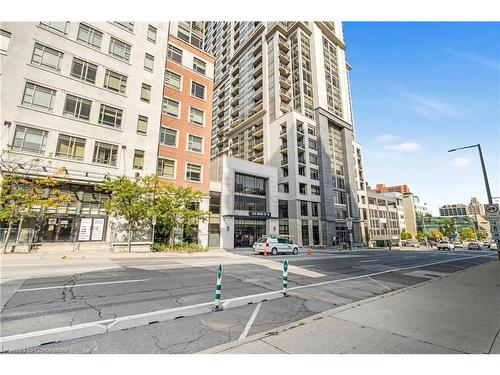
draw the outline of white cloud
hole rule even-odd
[[[391,134],[385,133],[387,134],[382,134],[375,138],[375,141],[379,143],[388,143],[396,141],[399,137],[393,134]]]
[[[432,97],[414,93],[403,89],[397,89],[396,93],[406,100],[404,101],[395,101],[395,103],[421,116],[432,120],[439,116],[445,116],[458,117],[463,115],[465,113],[463,109],[453,104],[440,99],[437,99]]]
[[[456,56],[462,57],[466,59],[477,63],[488,68],[500,71],[500,62],[490,59],[486,57],[474,54],[461,52],[449,49],[447,52]]]
[[[455,157],[451,163],[451,166],[457,168],[464,168],[470,165],[471,163],[471,159],[467,157]]]
[[[404,152],[417,151],[421,149],[421,147],[418,143],[412,142],[402,142],[404,143],[397,144],[393,144],[385,145],[382,149],[393,151],[402,151]]]

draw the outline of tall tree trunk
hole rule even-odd
[[[7,233],[5,237],[5,241],[3,251],[4,254],[7,253],[7,249],[10,236],[12,228],[12,222],[9,222],[9,227],[8,225]]]
[[[128,226],[128,252],[131,252],[131,243],[132,237],[131,239],[132,229],[132,225],[129,221]]]
[[[22,226],[23,222],[23,217],[21,217],[18,228],[18,232],[16,238],[16,245],[19,242],[21,231]]]

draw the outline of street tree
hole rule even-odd
[[[45,162],[38,158],[23,159],[19,157],[10,150],[4,150],[0,156],[0,164],[2,176],[2,180],[0,184],[0,221],[5,221],[8,225],[5,237],[3,252],[7,251],[8,243],[12,230],[13,225],[18,222],[20,229],[24,220],[28,217],[37,216],[43,213],[43,209],[54,208],[67,204],[71,199],[69,194],[60,190],[60,186],[66,181],[65,174],[63,169],[56,169],[53,173],[49,173],[48,168],[51,162]]]
[[[452,234],[456,231],[456,228],[454,224],[453,220],[449,219],[450,218],[445,218],[442,223],[440,227],[440,231],[445,237],[450,238],[451,238]]]
[[[487,238],[487,232],[485,230],[481,229],[480,229],[476,231],[476,236],[478,240],[483,241]]]
[[[178,187],[166,184],[160,188],[156,197],[155,210],[155,214],[159,231],[168,236],[170,246],[175,245],[175,233],[176,229],[191,231],[196,228],[199,221],[206,221],[208,218],[208,212],[199,209],[198,205],[203,196],[203,192],[195,191],[190,187]]]
[[[102,191],[110,194],[110,198],[105,204],[105,208],[109,215],[119,218],[123,218],[127,224],[127,247],[129,252],[131,251],[132,233],[140,227],[150,223],[152,218],[156,185],[156,177],[153,176],[149,177],[137,178],[133,180],[123,176],[113,179],[107,177],[98,189]]]
[[[416,239],[420,242],[425,241],[425,237],[426,237],[424,233],[422,232],[417,232]]]
[[[443,233],[439,230],[437,229],[433,229],[435,230],[432,230],[429,236],[432,239],[436,241],[440,240],[443,236]]]
[[[404,229],[403,229],[400,234],[401,240],[411,240],[412,238],[412,237],[411,233],[408,232]]]
[[[475,234],[473,229],[471,228],[465,228],[461,231],[460,236],[461,238],[465,240],[471,240],[476,239],[476,234]]]

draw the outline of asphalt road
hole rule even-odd
[[[280,264],[285,257],[291,264],[288,297],[216,312],[174,320],[126,330],[50,344],[20,352],[49,353],[192,353],[302,319],[329,309],[442,276],[482,263],[496,260],[496,253],[471,251],[438,252],[434,251],[370,251],[341,252],[317,251],[310,257],[305,254],[268,257],[257,256],[250,251],[237,252],[240,256],[209,255],[195,258],[159,257],[110,258],[102,269],[58,276],[57,265],[51,266],[54,276],[32,277],[23,281],[15,280],[2,283],[1,288],[5,291],[12,283],[17,283],[16,291],[2,301],[0,336],[7,336],[159,310],[213,301],[216,263],[225,264],[222,294],[223,299],[279,290],[281,286]],[[22,274],[22,266],[14,271]]]

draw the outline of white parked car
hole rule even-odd
[[[437,250],[454,250],[455,247],[454,244],[447,241],[441,240],[443,241],[439,241],[437,245]]]
[[[274,236],[265,236],[258,240],[253,246],[255,252],[262,254],[266,251],[272,255],[276,255],[279,253],[291,253],[295,255],[298,254],[299,247],[290,240],[286,238],[282,237]]]
[[[468,243],[468,250],[481,250],[482,248],[481,243],[473,241]]]

